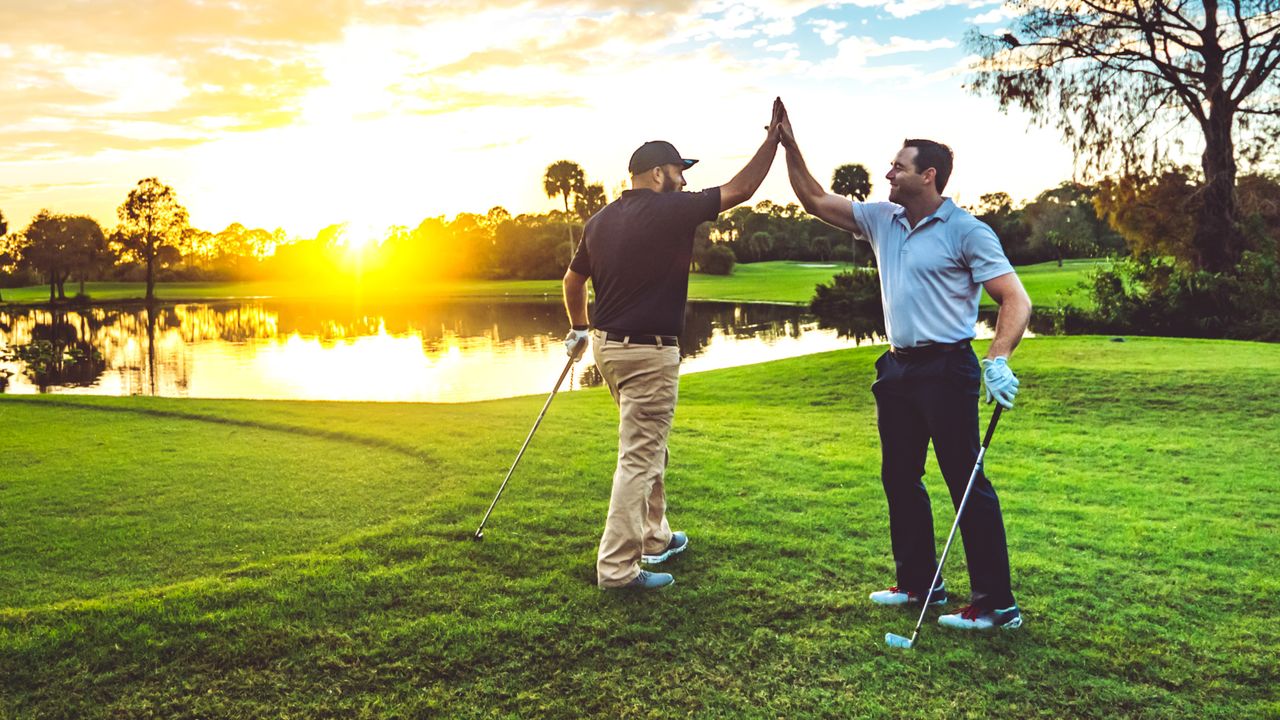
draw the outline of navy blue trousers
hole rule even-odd
[[[890,530],[898,586],[924,595],[937,568],[933,520],[929,496],[923,482],[927,449],[932,440],[935,455],[955,507],[959,505],[980,449],[978,407],[981,368],[972,350],[968,347],[924,357],[903,358],[887,352],[876,361],[877,379],[873,385],[882,450],[881,475],[889,510]],[[984,473],[979,473],[959,525],[971,580],[971,603],[983,609],[1001,609],[1013,605],[1006,536],[997,494]]]

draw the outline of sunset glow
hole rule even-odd
[[[903,135],[935,136],[954,144],[958,159],[951,192],[963,202],[995,190],[1025,198],[1071,175],[1071,160],[1051,132],[1026,130],[1026,118],[1001,115],[990,100],[965,95],[963,31],[974,26],[995,32],[1003,20],[999,2],[939,0],[865,0],[837,3],[762,0],[662,3],[637,13],[630,4],[481,3],[465,11],[449,4],[397,2],[314,3],[169,0],[142,18],[118,0],[86,3],[16,0],[0,7],[0,69],[10,81],[0,95],[0,209],[19,228],[40,208],[89,214],[109,224],[129,188],[141,177],[156,176],[174,187],[198,227],[216,232],[234,221],[305,237],[339,222],[358,228],[416,225],[422,218],[505,207],[517,214],[558,207],[541,189],[541,173],[554,160],[573,159],[613,198],[626,181],[625,160],[640,141],[662,136],[702,162],[688,177],[693,188],[723,184],[757,146],[773,95],[785,97],[815,174],[824,179],[841,162],[863,162],[876,180]],[[784,174],[775,168],[757,199],[794,200]],[[1036,158],[1031,162],[1007,163],[1007,157]]]

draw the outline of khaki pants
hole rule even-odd
[[[594,360],[619,408],[619,446],[608,514],[598,553],[597,565],[598,585],[603,588],[624,585],[639,575],[641,554],[660,554],[669,543],[672,535],[665,513],[664,474],[668,459],[667,444],[677,400],[680,354],[677,346],[644,345],[605,340],[605,333],[592,331]]]

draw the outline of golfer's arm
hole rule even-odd
[[[1032,307],[1031,301],[1015,272],[1010,272],[987,281],[983,285],[985,290],[999,306],[994,337],[987,354],[988,359],[1000,356],[1010,357],[1022,338],[1028,325]]]
[[[826,192],[821,185],[811,174],[797,145],[793,141],[786,151],[786,156],[789,180],[796,195],[806,212],[835,227],[853,233],[856,239],[863,239],[863,234],[854,220],[850,199]]]
[[[588,326],[588,309],[586,284],[589,277],[568,269],[563,279],[563,294],[566,311],[572,326]]]
[[[775,134],[771,133],[744,168],[740,171],[727,183],[721,186],[721,213],[750,199],[762,183],[772,165],[778,145]]]

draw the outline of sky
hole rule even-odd
[[[686,173],[691,191],[726,183],[760,146],[774,96],[783,97],[810,169],[826,185],[840,163],[862,163],[873,173],[872,200],[888,196],[883,174],[904,137],[926,137],[951,144],[957,160],[947,195],[966,205],[995,190],[1026,200],[1072,176],[1072,157],[1054,130],[1031,127],[1025,114],[1002,114],[994,100],[964,90],[970,64],[962,39],[968,28],[999,34],[1009,20],[1003,4],[984,0],[856,0],[847,3],[794,0],[656,0],[652,2],[476,0],[468,3],[383,0],[4,0],[0,5],[0,205],[13,230],[21,230],[38,210],[90,215],[109,228],[128,192],[140,179],[153,176],[174,187],[196,227],[215,232],[234,222],[308,238],[327,225],[344,222],[368,231],[502,205],[514,214],[559,208],[542,190],[543,172],[556,160],[575,160],[612,200],[626,184],[628,156],[644,140],[665,139],[700,164]],[[780,152],[768,179],[752,201],[794,202]]]

